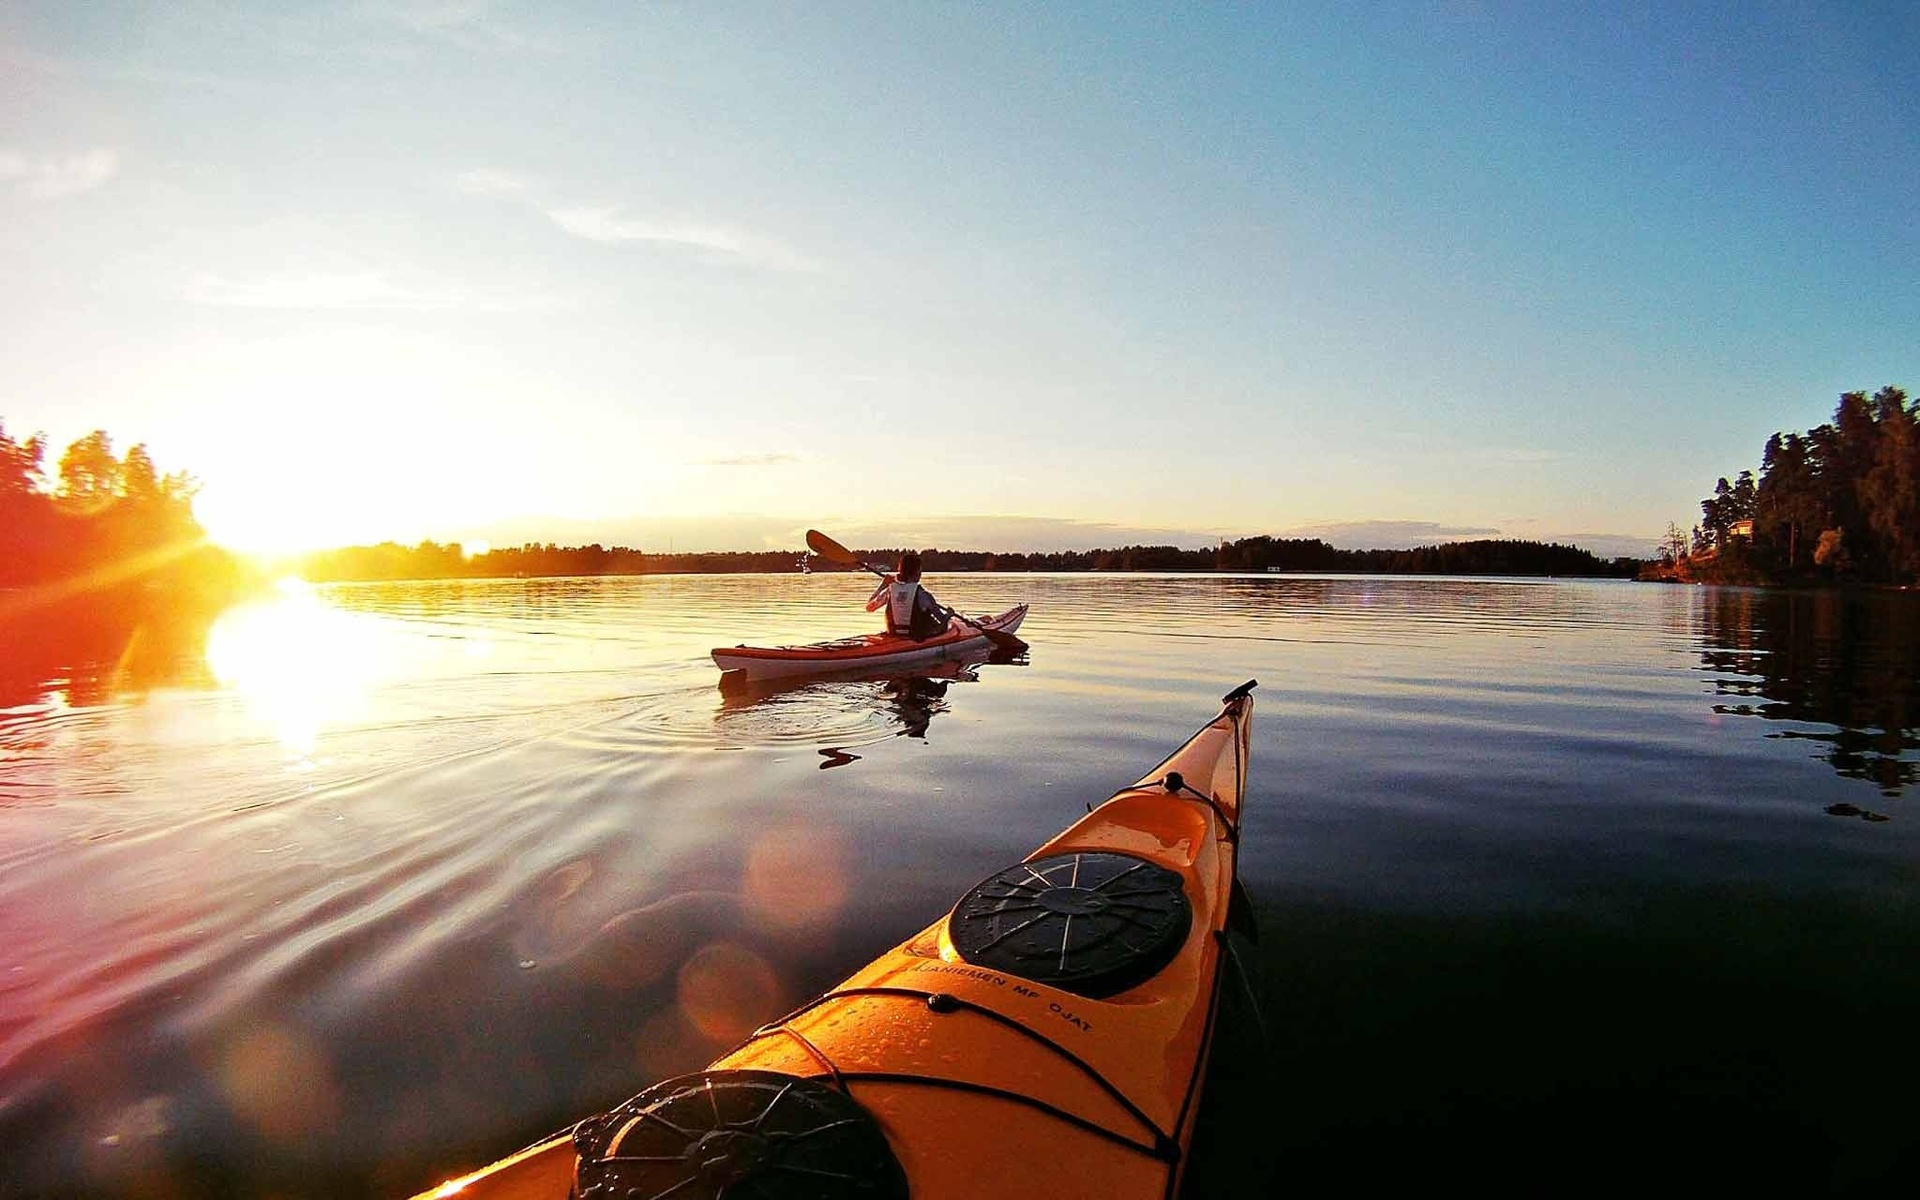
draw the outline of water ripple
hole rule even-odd
[[[1015,859],[1154,760],[1242,678],[1263,680],[1242,867],[1254,883],[1394,912],[1557,912],[1593,893],[1633,896],[1650,881],[1850,889],[1898,903],[1920,826],[1899,808],[1920,742],[1912,605],[1892,610],[1597,582],[1261,577],[979,576],[930,579],[942,599],[980,613],[1028,600],[1030,662],[954,664],[935,675],[819,680],[731,693],[716,687],[711,646],[817,640],[866,626],[867,580],[849,575],[458,582],[324,588],[325,653],[286,654],[288,637],[229,643],[229,675],[90,706],[48,696],[0,713],[0,1144],[26,1148],[24,1190],[138,1191],[135,1167],[101,1154],[102,1130],[165,1144],[165,1162],[214,1163],[215,1184],[171,1191],[400,1192],[429,1183],[448,1148],[510,1141],[719,1049],[676,999],[680,974],[730,970],[753,983],[747,1006],[798,1000],[918,926],[999,860]],[[284,1183],[318,1158],[342,1165],[343,1178]],[[310,1105],[275,1085],[282,1074],[308,1090]]]

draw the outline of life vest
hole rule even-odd
[[[913,582],[894,580],[889,586],[889,594],[887,606],[887,619],[889,630],[895,633],[908,633],[911,628],[915,603],[920,587],[917,581]]]
[[[903,581],[889,574],[878,586],[867,603],[868,612],[885,609],[887,631],[891,633],[903,634],[910,631],[915,602],[921,586],[916,582]]]

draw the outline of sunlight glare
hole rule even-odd
[[[303,581],[283,578],[271,599],[238,606],[221,615],[209,633],[206,656],[209,667],[219,684],[234,691],[287,749],[303,755],[312,753],[323,730],[340,727],[365,713],[372,690],[391,676],[399,664],[394,635],[378,620],[329,606]]]

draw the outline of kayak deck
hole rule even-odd
[[[1028,856],[976,886],[946,915],[828,992],[755,1033],[703,1072],[658,1084],[609,1114],[426,1195],[559,1199],[580,1183],[623,1195],[666,1195],[655,1176],[629,1194],[630,1174],[683,1158],[700,1185],[710,1183],[720,1142],[759,1138],[746,1170],[767,1172],[814,1134],[760,1132],[812,1103],[863,1110],[901,1174],[897,1192],[888,1170],[862,1173],[859,1188],[819,1195],[911,1195],[916,1200],[1002,1195],[1169,1198],[1177,1193],[1216,1020],[1236,866],[1252,706],[1249,683],[1227,695],[1221,714],[1161,763]],[[745,1111],[715,1098],[730,1086],[762,1093]],[[673,1196],[714,1196],[726,1191],[679,1182]],[[855,1122],[823,1119],[817,1133]]]
[[[712,649],[711,658],[723,672],[744,672],[744,679],[761,679],[829,671],[870,669],[929,662],[976,650],[989,644],[986,634],[955,618],[944,632],[922,640],[881,632],[804,645],[761,647],[743,645]],[[1029,609],[1023,603],[996,615],[976,619],[979,626],[997,633],[1015,634]]]

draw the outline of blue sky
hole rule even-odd
[[[1045,546],[1309,531],[1352,545],[1494,535],[1572,540],[1610,554],[1651,546],[1671,520],[1690,524],[1716,476],[1755,465],[1767,434],[1824,421],[1842,389],[1918,387],[1920,108],[1908,69],[1920,47],[1920,9],[1907,5],[1264,4],[1253,7],[445,3],[18,4],[0,11],[0,413],[13,434],[44,429],[59,446],[97,425],[202,478],[202,514],[217,537],[261,547],[419,537],[793,545],[809,524],[880,542]]]

